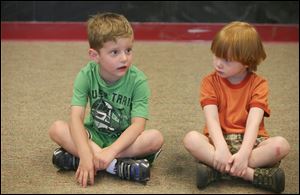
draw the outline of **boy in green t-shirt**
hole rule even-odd
[[[88,52],[92,61],[82,68],[75,79],[71,107],[71,118],[70,123],[62,121],[57,121],[53,123],[49,130],[49,136],[55,142],[62,147],[55,150],[52,159],[54,165],[60,169],[65,170],[76,170],[76,179],[83,187],[94,183],[94,176],[98,170],[105,170],[110,173],[115,174],[124,179],[139,181],[148,181],[150,177],[150,165],[160,152],[163,144],[163,135],[157,130],[150,130],[144,131],[148,114],[148,103],[150,92],[146,76],[138,68],[131,64],[133,55],[132,50],[134,37],[132,28],[127,20],[124,16],[113,13],[105,13],[95,15],[88,20],[88,36],[90,47]],[[90,112],[84,121],[85,111],[88,100],[90,104]]]

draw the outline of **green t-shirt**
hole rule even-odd
[[[133,65],[128,70],[126,74],[122,78],[112,85],[108,85],[100,76],[99,71],[99,66],[101,72],[101,64],[100,66],[96,63],[92,61],[82,68],[79,73],[78,73],[74,83],[73,94],[71,105],[76,106],[81,106],[85,107],[89,100],[91,110],[84,123],[85,127],[91,130],[117,137],[131,124],[131,118],[136,117],[140,117],[148,119],[148,102],[150,94],[150,90],[148,85],[147,78],[142,71]]]

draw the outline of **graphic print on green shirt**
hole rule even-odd
[[[129,119],[124,109],[123,108],[119,108],[113,107],[113,104],[107,100],[106,101],[102,95],[99,99],[94,102],[91,109],[91,113],[93,120],[93,127],[99,131],[100,132],[109,133],[107,134],[112,134],[112,136],[119,136],[125,128],[126,129],[129,125]]]

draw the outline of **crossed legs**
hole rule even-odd
[[[253,180],[254,168],[271,166],[282,159],[282,158],[288,154],[290,147],[287,141],[282,137],[278,136],[276,137],[271,137],[261,142],[252,152],[249,158],[249,163],[246,174],[243,177],[243,179],[251,181]],[[184,137],[183,142],[185,147],[191,155],[201,162],[210,166],[213,167],[213,162],[215,149],[213,145],[209,141],[207,137],[196,131],[191,131]]]
[[[157,130],[156,129],[144,131],[138,137],[133,144],[120,153],[118,154],[117,158],[128,157],[136,157],[140,156],[154,153],[162,147],[163,143],[163,137],[161,133]],[[71,137],[69,124],[63,121],[57,121],[52,124],[49,130],[49,135],[52,140],[63,148],[70,153],[78,157],[77,149],[75,144]],[[94,153],[102,150],[98,145],[91,140],[89,140],[89,145]]]

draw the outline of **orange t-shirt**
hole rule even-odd
[[[206,105],[212,104],[217,105],[218,109],[219,119],[221,127],[223,134],[237,133],[238,134],[244,134],[246,125],[247,118],[251,107],[258,107],[264,110],[264,116],[269,118],[270,112],[268,105],[268,85],[266,80],[259,76],[254,73],[249,73],[240,84],[232,84],[226,79],[222,78],[215,73],[217,72],[213,72],[205,77],[202,81],[201,85],[200,94],[200,103],[202,108]],[[258,135],[269,137],[269,136],[264,126],[264,117],[261,123],[259,127]],[[208,132],[207,125],[205,125],[204,133],[208,136]]]

